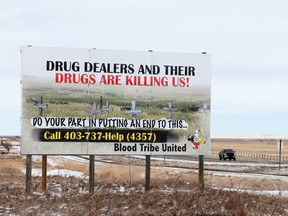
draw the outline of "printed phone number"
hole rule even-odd
[[[42,133],[41,132],[40,139],[42,141],[64,141],[79,142],[83,141],[100,142],[156,142],[157,138],[157,134],[152,132],[123,132],[125,133],[117,132],[95,131],[89,132],[91,131],[53,131],[49,130]]]

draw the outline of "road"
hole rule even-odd
[[[226,162],[232,162],[230,163],[236,162],[246,164],[254,163],[257,164],[267,163],[272,164],[279,164],[279,161],[265,160],[264,161],[259,159],[245,158],[243,157],[239,158],[240,157],[236,158],[236,161],[232,161],[226,160]],[[182,156],[165,156],[165,159],[184,160],[189,161],[198,161],[200,157],[196,156],[190,156],[184,155]],[[207,162],[217,162],[221,163],[221,161],[219,161],[219,158],[215,156],[204,156],[204,161]],[[152,158],[164,158],[164,156],[152,156]],[[287,162],[281,162],[282,165],[288,164]],[[223,160],[222,162],[224,162]]]

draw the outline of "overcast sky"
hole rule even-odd
[[[61,0],[24,1],[20,0],[0,0],[0,55],[1,60],[0,69],[1,102],[0,111],[0,134],[20,134],[21,96],[21,57],[20,52],[21,46],[29,45],[47,47],[96,48],[101,49],[146,51],[198,53],[205,51],[212,55],[212,98],[211,136],[232,135],[256,135],[261,134],[288,135],[288,62],[287,58],[288,44],[288,1],[282,0],[177,0],[141,0],[86,0],[81,1]]]

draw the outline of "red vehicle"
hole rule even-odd
[[[232,160],[232,158],[235,162],[236,158],[236,154],[234,153],[237,152],[232,149],[224,149],[220,151],[219,154],[219,158],[221,162],[221,160],[225,160],[227,159]]]

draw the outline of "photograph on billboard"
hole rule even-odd
[[[82,155],[186,155],[205,155],[210,154],[210,119],[211,97],[211,55],[204,53],[199,54],[185,53],[170,53],[146,51],[129,51],[65,48],[56,48],[34,47],[29,46],[21,48],[22,68],[22,105],[21,128],[21,154]]]

